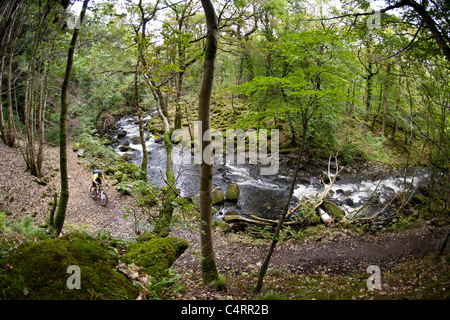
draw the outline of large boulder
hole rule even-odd
[[[320,206],[321,209],[323,210],[331,217],[336,221],[340,221],[345,215],[345,212],[338,206],[332,202],[328,200],[325,199],[321,205]]]
[[[232,183],[228,185],[225,195],[225,199],[229,201],[236,202],[238,201],[240,192],[239,187],[237,183]]]
[[[117,133],[117,138],[120,139],[126,136],[127,135],[127,131],[125,130],[123,130]]]
[[[134,149],[126,145],[123,145],[119,147],[119,151],[124,152],[132,151]]]
[[[58,238],[37,242],[31,242],[20,246],[9,255],[0,260],[0,286],[2,290],[2,298],[16,300],[28,299],[33,300],[91,300],[136,299],[140,291],[125,275],[115,270],[120,258],[101,242],[81,233],[70,233]],[[72,268],[79,268],[80,287],[70,288],[69,284],[77,283],[70,278],[78,272]]]
[[[224,195],[221,191],[217,190],[213,190],[211,195],[212,201],[212,205],[218,205],[222,203],[223,203],[225,197],[224,196]]]
[[[136,145],[140,144],[141,143],[140,138],[140,136],[134,136],[131,138],[131,142]]]

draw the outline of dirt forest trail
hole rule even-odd
[[[70,176],[69,183],[70,196],[68,206],[68,212],[66,216],[66,224],[73,224],[85,226],[92,232],[96,233],[102,229],[113,236],[123,238],[129,238],[133,236],[132,231],[132,221],[123,217],[126,213],[123,196],[118,193],[113,187],[108,187],[104,190],[108,194],[109,201],[106,207],[101,206],[99,202],[92,199],[89,195],[92,173],[83,165],[78,163],[78,157],[77,153],[72,151],[72,145],[68,151],[68,175]]]
[[[36,179],[26,169],[25,163],[19,149],[10,149],[4,143],[0,141],[0,178],[1,202],[7,211],[16,214],[19,220],[26,215],[30,215],[36,218],[39,224],[44,224],[50,207],[49,202],[53,201],[53,194],[60,191],[59,162],[59,147],[46,146],[44,153],[43,176],[49,178],[48,183],[44,185],[39,184]],[[110,186],[106,191],[110,200],[106,207],[100,206],[99,202],[92,199],[89,195],[90,182],[92,174],[85,164],[80,163],[77,153],[73,151],[71,142],[67,150],[69,185],[69,199],[63,231],[65,233],[76,228],[95,234],[102,229],[113,236],[127,238],[134,236],[133,232],[132,221],[124,218],[127,199]]]

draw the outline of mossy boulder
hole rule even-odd
[[[117,181],[121,182],[122,181],[124,177],[124,173],[119,170],[114,173],[114,177]]]
[[[230,183],[227,188],[225,195],[225,199],[229,201],[236,202],[238,201],[240,192],[239,187],[237,183]]]
[[[126,276],[114,269],[119,263],[119,257],[110,250],[101,242],[81,233],[70,233],[58,238],[37,242],[31,242],[20,246],[12,253],[0,261],[0,286],[2,290],[2,298],[17,300],[25,299],[38,300],[42,299],[51,300],[81,300],[94,299],[103,300],[136,299],[139,291]],[[68,272],[68,266],[79,266],[80,284],[80,289],[69,289],[67,285],[73,272]]]
[[[126,136],[127,135],[127,131],[123,130],[117,133],[117,138],[120,139]]]
[[[239,215],[239,213],[235,210],[230,210],[226,212],[225,215],[228,216]]]
[[[225,198],[223,193],[221,191],[217,190],[213,190],[211,195],[212,199],[212,205],[218,205],[222,203],[223,203],[224,199]]]
[[[133,150],[130,146],[124,145],[123,145],[119,147],[119,151],[124,152],[132,151]]]
[[[214,226],[219,227],[222,231],[223,232],[229,232],[231,231],[231,227],[230,226],[227,222],[223,221],[218,221],[214,220],[213,223]]]
[[[320,207],[322,209],[335,220],[338,221],[339,221],[345,216],[345,212],[338,206],[332,202],[328,200],[324,200]]]
[[[428,198],[420,194],[415,194],[412,198],[412,203],[415,204],[420,204],[418,205],[425,204],[427,202]]]
[[[178,257],[188,248],[188,244],[186,240],[179,238],[170,236],[162,238],[158,238],[148,234],[142,236],[139,242],[130,245],[126,254],[122,258],[126,263],[130,263],[134,262],[137,266],[142,267],[144,272],[153,277],[160,277],[165,276],[168,270]]]

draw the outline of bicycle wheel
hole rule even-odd
[[[92,199],[96,199],[97,197],[97,187],[93,186],[91,186],[90,190],[90,194],[92,198]]]
[[[101,191],[100,194],[100,205],[105,207],[108,203],[108,198],[105,192]]]

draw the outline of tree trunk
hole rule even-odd
[[[4,142],[4,143],[8,145],[8,140],[6,132],[6,127],[4,121],[3,110],[3,106],[1,96],[0,98],[0,133],[1,137]],[[1,58],[0,71],[0,95],[1,95],[2,79],[4,63],[4,57]]]
[[[218,279],[218,273],[214,256],[212,230],[212,205],[211,198],[213,169],[213,165],[205,162],[205,156],[204,152],[211,142],[209,137],[205,137],[205,132],[209,133],[210,125],[210,104],[212,88],[214,79],[215,63],[218,41],[218,23],[214,8],[210,0],[202,0],[202,5],[205,12],[207,24],[207,34],[203,75],[199,97],[199,119],[201,127],[200,132],[202,139],[201,145],[202,155],[200,186],[200,232],[202,260],[201,264],[204,284]]]
[[[24,112],[24,121],[26,137],[25,150],[27,167],[32,175],[38,177],[40,176],[37,165],[36,161],[35,138],[35,123],[34,114],[35,104],[33,90],[34,92],[34,81],[36,66],[37,55],[39,39],[39,32],[36,32],[32,49],[31,55],[27,72],[27,76],[25,93]]]
[[[256,289],[257,293],[262,289],[263,281],[264,277],[266,273],[273,253],[276,245],[278,241],[280,232],[287,214],[288,212],[289,206],[295,186],[301,161],[304,151],[306,139],[307,127],[307,121],[303,123],[303,128],[301,148],[298,156],[294,174],[291,184],[289,192],[288,199],[287,199],[278,223],[272,241],[265,259],[261,267],[259,274]]]
[[[184,71],[181,71],[176,74],[176,86],[177,90],[175,100],[175,114],[174,129],[181,129],[182,125],[182,112],[180,104],[181,104],[181,97],[183,81]],[[180,52],[179,55],[179,60],[183,61],[184,63],[184,53]],[[181,51],[181,49],[178,50]]]
[[[175,176],[173,172],[173,146],[170,137],[171,134],[169,121],[163,111],[163,106],[165,103],[159,90],[154,87],[156,87],[153,81],[147,78],[147,81],[151,84],[150,87],[156,103],[157,112],[164,124],[164,130],[165,130],[163,138],[166,150],[166,181],[167,187],[165,196],[153,232],[160,237],[167,237],[170,232],[170,224],[171,224],[174,207],[173,202],[177,195],[175,188]]]
[[[388,99],[389,77],[390,68],[390,64],[388,64],[386,73],[386,77],[384,90],[383,103],[383,109],[382,126],[381,133],[384,138],[385,135],[386,127],[387,115],[388,109],[387,105]]]
[[[170,137],[171,133],[170,130],[166,130],[163,137],[164,142],[166,150],[166,183],[168,184],[166,187],[166,193],[160,211],[159,216],[154,228],[153,233],[158,235],[160,237],[167,237],[170,232],[170,226],[174,209],[173,202],[177,196],[175,189],[175,176],[173,172],[173,146]]]
[[[61,90],[61,104],[60,127],[60,168],[61,188],[58,206],[54,219],[54,228],[53,233],[56,237],[61,233],[65,219],[66,211],[69,198],[69,188],[67,172],[68,172],[67,163],[67,136],[66,123],[68,108],[68,90],[71,74],[76,43],[78,37],[79,29],[75,28],[69,48],[65,75]],[[89,0],[84,0],[80,16],[80,27],[82,24]]]
[[[8,106],[7,115],[7,126],[6,130],[8,137],[8,146],[13,147],[15,143],[16,137],[14,129],[14,120],[12,108],[12,82],[13,78],[12,67],[14,56],[12,52],[9,61],[8,72],[7,91],[8,89],[7,96],[7,108]],[[13,43],[15,42],[14,40]]]
[[[139,52],[136,66],[135,79],[135,101],[137,112],[139,125],[139,129],[140,141],[142,148],[143,152],[143,156],[141,166],[141,172],[140,179],[146,181],[147,181],[147,174],[148,156],[146,144],[145,139],[143,119],[143,114],[142,109],[140,104],[139,87],[139,71],[141,58],[141,54]]]
[[[370,72],[367,76],[366,91],[366,125],[368,126],[370,119],[371,108],[372,90],[372,78],[374,74],[371,73],[371,71]],[[372,65],[372,64],[369,60],[369,70],[371,70]]]
[[[44,78],[41,84],[40,104],[38,120],[39,128],[39,143],[37,157],[37,166],[40,173],[42,171],[43,155],[44,140],[45,120],[45,115],[47,99],[48,87],[48,77],[50,70],[50,66],[51,62],[49,59],[44,66]]]
[[[20,32],[21,27],[16,25],[17,17],[20,15],[21,7],[23,3],[19,1],[15,1],[12,5],[8,5],[4,4],[0,5],[2,27],[0,31],[0,52],[2,52],[0,71],[0,94],[4,94],[1,90],[3,73],[6,61],[9,61],[7,73],[8,77],[7,84],[7,91],[6,95],[7,99],[6,121],[5,122],[3,111],[2,99],[0,97],[0,131],[1,137],[5,144],[11,147],[14,146],[16,137],[14,128],[11,98],[12,92],[12,88],[11,84],[12,78],[12,71],[11,67],[14,55],[15,43],[15,35]]]

